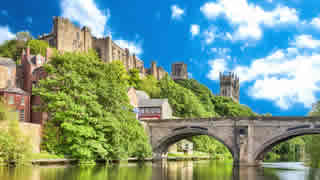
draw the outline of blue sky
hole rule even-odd
[[[209,87],[215,94],[219,94],[218,73],[222,71],[235,71],[240,77],[240,102],[249,106],[257,113],[265,113],[269,112],[275,115],[306,115],[310,110],[314,102],[320,98],[320,3],[315,0],[259,0],[199,0],[195,1],[169,0],[154,1],[146,0],[132,1],[126,0],[55,0],[47,1],[35,0],[23,1],[12,0],[2,2],[0,9],[0,43],[7,39],[14,38],[15,33],[21,31],[30,31],[34,37],[52,30],[52,16],[63,16],[69,18],[79,26],[88,25],[95,36],[111,35],[116,42],[123,47],[127,47],[141,58],[148,67],[153,59],[170,73],[170,63],[177,61],[183,61],[188,64],[188,70],[191,76]]]

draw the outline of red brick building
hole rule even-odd
[[[11,87],[13,88],[10,88],[0,89],[0,97],[2,97],[7,105],[13,110],[18,112],[19,114],[19,120],[22,121],[27,122],[31,122],[30,115],[30,97],[29,93],[26,92],[19,88]]]
[[[46,54],[46,58],[40,55],[32,55],[30,54],[30,50],[28,47],[25,52],[24,50],[21,57],[21,66],[19,70],[20,76],[20,85],[22,89],[29,93],[30,93],[31,97],[30,98],[30,118],[32,123],[36,123],[41,124],[47,119],[47,113],[41,112],[39,112],[33,108],[41,105],[41,101],[39,96],[36,96],[32,95],[32,88],[37,84],[39,80],[44,78],[47,77],[47,73],[43,70],[43,65],[49,61],[49,57],[50,57],[52,53],[50,48],[47,48]]]

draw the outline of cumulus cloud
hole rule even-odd
[[[98,37],[102,37],[106,32],[106,26],[108,19],[109,21],[110,15],[109,10],[104,11],[100,10],[94,2],[93,0],[62,0],[61,2],[62,16],[68,18],[72,21],[79,23],[82,26],[87,26],[91,28],[92,34]]]
[[[190,30],[192,37],[197,36],[200,32],[200,26],[196,24],[192,24],[190,28]]]
[[[125,50],[125,48],[129,49],[130,53],[134,54],[138,56],[142,54],[143,52],[141,43],[137,43],[125,40],[119,39],[121,40],[115,40],[114,42],[122,48],[124,48]]]
[[[219,59],[213,59],[209,60],[209,62],[208,63],[211,68],[208,74],[207,73],[207,77],[211,80],[219,80],[219,73],[222,72],[228,71],[227,63],[225,59],[221,58],[217,58]]]
[[[219,16],[223,16],[236,28],[234,34],[234,40],[243,40],[252,39],[257,40],[261,39],[263,33],[262,30],[262,25],[272,27],[276,25],[285,24],[295,23],[299,21],[299,18],[295,9],[280,5],[271,11],[267,11],[263,10],[260,6],[255,5],[252,3],[248,3],[247,0],[219,0],[216,2],[208,2],[203,5],[200,9],[203,14],[210,20],[214,20]]]
[[[211,26],[211,27],[207,29],[203,32],[203,36],[206,44],[208,45],[214,42],[215,39],[221,37],[221,34],[220,34],[215,26]]]
[[[249,66],[237,66],[230,68],[226,61],[219,60],[210,60],[209,63],[211,69],[207,77],[212,80],[218,80],[219,76],[218,72],[229,71],[233,71],[239,75],[241,84],[248,83],[248,95],[258,99],[264,99],[274,101],[276,105],[283,109],[287,109],[297,103],[301,103],[306,107],[310,108],[316,100],[316,93],[320,91],[320,54],[306,51],[297,47],[292,47],[285,49],[281,49],[274,52],[263,58],[253,60]]]
[[[313,18],[311,22],[310,23],[310,24],[319,29],[320,29],[320,18],[318,17],[314,18]]]
[[[312,39],[314,38],[310,35],[302,34],[304,35],[300,35],[296,37],[294,42],[290,43],[293,45],[299,48],[307,48],[314,49],[320,47],[320,40]]]
[[[9,40],[15,38],[15,34],[11,32],[8,26],[0,26],[0,43],[1,45],[4,41]]]
[[[171,8],[171,18],[175,20],[177,20],[181,19],[185,12],[185,10],[181,8],[177,5],[172,5]]]

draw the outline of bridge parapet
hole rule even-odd
[[[300,135],[320,133],[320,117],[283,116],[279,117],[272,116],[274,117],[233,117],[211,118],[197,118],[175,119],[147,120],[143,120],[144,124],[146,124],[150,137],[151,144],[155,153],[157,154],[166,153],[168,146],[182,139],[197,135],[208,135],[218,140],[228,147],[234,158],[234,163],[256,164],[259,160],[263,159],[264,154],[275,145],[281,142]]]

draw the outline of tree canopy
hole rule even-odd
[[[131,156],[142,157],[149,155],[151,151],[148,143],[148,139],[140,123],[135,119],[135,115],[132,111],[127,94],[128,87],[128,76],[122,63],[117,61],[107,64],[103,62],[97,57],[95,53],[91,52],[87,54],[73,53],[58,54],[44,67],[48,74],[48,78],[41,80],[38,86],[34,91],[34,95],[39,95],[45,104],[41,110],[50,114],[50,119],[46,124],[43,147],[51,153],[68,155],[72,157],[86,161],[90,161],[98,159],[119,159]]]

